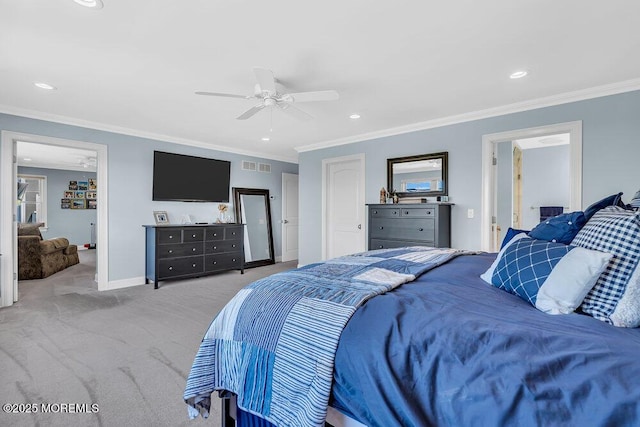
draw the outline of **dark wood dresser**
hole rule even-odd
[[[368,204],[368,250],[409,246],[450,247],[451,241],[451,203],[433,203],[401,204]]]
[[[244,274],[244,257],[243,240],[244,224],[210,224],[208,225],[145,225],[146,241],[146,254],[145,283],[153,281],[155,290],[158,288],[158,282],[163,280],[191,278],[234,269],[240,270]]]

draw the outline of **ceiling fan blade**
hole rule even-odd
[[[304,120],[306,121],[314,119],[310,114],[288,103],[280,103],[277,104],[280,109],[299,120]]]
[[[258,67],[254,67],[253,69],[258,83],[262,92],[267,91],[271,94],[276,94],[275,79],[272,71],[264,68]]]
[[[236,118],[238,120],[245,120],[251,117],[257,113],[264,108],[265,108],[265,104],[258,104],[245,112]]]
[[[339,99],[339,95],[337,91],[333,90],[327,90],[325,91],[317,91],[294,93],[290,93],[286,95],[290,96],[296,103],[306,102],[323,101],[331,101]]]
[[[220,93],[210,92],[198,91],[194,94],[201,95],[212,96],[223,97],[238,98],[247,99],[251,99],[252,97],[253,96],[238,95],[234,94]]]

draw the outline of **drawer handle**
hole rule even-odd
[[[195,252],[196,250],[195,246],[193,249],[192,247],[192,251]]]
[[[420,230],[421,232],[425,230],[423,228],[419,228],[419,232]]]
[[[193,234],[192,237],[195,238],[196,236],[196,234]]]
[[[409,215],[409,211],[405,211],[405,215]]]
[[[237,245],[233,244],[232,247],[235,248],[236,246]]]
[[[385,228],[382,226],[380,226],[379,229],[382,230]]]
[[[195,262],[193,265],[192,263],[192,267],[195,268],[196,266]]]
[[[217,233],[213,233],[213,236],[216,237],[217,235]]]
[[[171,235],[170,234],[169,239],[173,239],[173,237],[175,236]]]
[[[216,265],[217,263],[217,261],[214,261],[213,264]]]
[[[234,262],[237,260],[235,259],[231,260]]]
[[[168,252],[169,254],[173,253],[173,250],[168,250]]]
[[[217,248],[218,247],[214,246],[213,249],[216,250]]]
[[[374,210],[373,213],[376,214],[379,212],[376,210]]]
[[[382,249],[383,247],[383,245],[379,245],[379,249]]]
[[[393,211],[393,215],[396,215],[397,213],[397,211]]]
[[[171,271],[172,269],[173,271],[173,267],[171,265],[168,269]]]

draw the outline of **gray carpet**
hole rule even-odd
[[[189,421],[182,396],[190,367],[203,335],[212,319],[240,288],[253,281],[276,272],[295,268],[295,261],[246,270],[244,276],[235,271],[191,280],[163,282],[157,291],[150,285],[103,292],[98,292],[93,281],[95,254],[92,250],[81,254],[81,263],[45,279],[19,282],[21,300],[13,306],[0,309],[0,403],[36,404],[37,413],[19,414],[0,412],[0,426],[220,426],[219,401],[215,399],[210,419]],[[64,404],[87,404],[86,408],[78,407],[81,413],[63,413]],[[42,403],[49,404],[49,413],[42,413]],[[97,404],[97,413],[85,413],[92,410],[90,404]]]

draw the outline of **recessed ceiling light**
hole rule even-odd
[[[270,138],[268,137],[264,137],[260,139],[265,142],[271,141],[270,140]]]
[[[35,82],[34,85],[39,88],[47,90],[54,90],[57,88],[49,84],[42,82]]]
[[[24,161],[32,161],[32,158],[23,158]]]
[[[518,79],[526,76],[529,73],[526,71],[519,71],[512,73],[510,76],[511,79]]]
[[[102,0],[75,0],[73,1],[80,5],[88,8],[99,9],[103,8],[103,4]]]
[[[349,116],[351,119],[359,119],[361,116],[358,114],[353,114]]]

